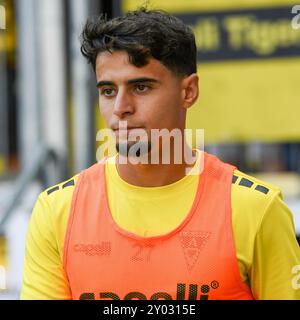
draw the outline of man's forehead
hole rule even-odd
[[[128,78],[129,77],[133,78],[140,77],[162,77],[166,73],[170,72],[164,65],[154,58],[150,58],[145,66],[137,67],[130,62],[129,57],[126,51],[118,51],[110,52],[106,51],[98,54],[96,62],[96,72],[98,82],[101,78],[110,77],[115,77],[120,78],[124,77]]]
[[[98,53],[96,60],[96,65],[104,63],[106,61],[112,60],[113,59],[117,59],[125,63],[130,63],[129,60],[129,56],[127,52],[123,50],[118,50],[114,51],[105,51]]]

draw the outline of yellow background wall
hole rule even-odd
[[[256,140],[263,141],[295,141],[300,139],[300,86],[299,82],[300,68],[300,29],[294,31],[291,26],[290,34],[299,46],[299,56],[295,57],[219,61],[206,63],[199,61],[198,72],[200,79],[200,96],[197,103],[190,109],[188,117],[188,128],[205,128],[205,143],[218,142],[244,142]],[[296,1],[280,0],[195,0],[149,1],[127,0],[123,2],[123,11],[132,10],[146,3],[149,8],[159,8],[175,14],[203,12],[225,11],[239,9],[252,9],[282,7],[283,6],[292,8]]]

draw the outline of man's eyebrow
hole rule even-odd
[[[148,82],[155,83],[160,83],[160,81],[156,79],[152,78],[144,77],[140,77],[142,78],[138,78],[132,79],[127,81],[126,84],[146,83],[150,83]],[[97,82],[97,88],[99,88],[103,86],[115,85],[115,83],[111,81],[104,80],[102,81]]]
[[[159,83],[160,81],[156,79],[152,78],[145,77],[141,77],[141,78],[132,79],[127,81],[126,83],[128,84],[143,83],[147,82],[148,84],[148,82],[155,83]]]
[[[106,85],[114,85],[114,83],[113,82],[104,80],[105,81],[101,81],[97,82],[97,83],[96,87],[99,88]]]

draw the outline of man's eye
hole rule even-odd
[[[107,97],[110,97],[115,95],[115,89],[109,88],[105,88],[101,90],[101,95],[103,95]]]
[[[136,88],[135,88],[138,93],[142,93],[147,91],[149,90],[149,86],[141,84],[139,85],[137,85]]]

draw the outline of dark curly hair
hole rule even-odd
[[[98,53],[106,51],[112,52],[119,50],[125,50],[129,56],[130,63],[138,67],[146,66],[150,57],[152,57],[159,61],[175,74],[180,76],[189,75],[197,71],[196,56],[197,52],[194,35],[191,29],[176,17],[160,10],[149,10],[145,8],[142,8],[128,13],[124,16],[115,18],[108,20],[104,15],[88,20],[85,25],[81,37],[81,52],[92,65],[94,70]]]

